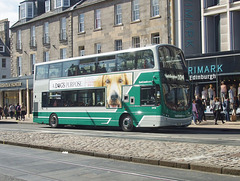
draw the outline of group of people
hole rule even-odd
[[[0,118],[1,120],[4,116],[6,120],[10,115],[10,117],[11,119],[16,118],[16,120],[20,120],[24,121],[25,119],[26,111],[26,107],[23,102],[21,106],[20,106],[18,102],[17,105],[10,104],[9,106],[5,105],[4,107],[0,106]]]
[[[195,98],[192,103],[192,110],[193,120],[196,125],[197,121],[201,122],[202,120],[206,120],[206,117],[204,112],[205,110],[208,105],[213,113],[216,126],[218,120],[222,120],[223,125],[224,123],[224,117],[226,121],[231,121],[229,120],[235,121],[236,119],[236,111],[239,106],[238,100],[240,99],[240,83],[238,89],[236,89],[234,84],[230,86],[228,91],[227,87],[224,82],[221,82],[220,91],[220,97],[216,97],[216,95],[214,87],[210,83],[209,87],[203,87],[203,89],[200,96],[199,86],[197,85],[196,84],[195,91]],[[230,120],[230,115],[229,113],[231,109],[232,111],[231,119]]]

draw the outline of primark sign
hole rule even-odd
[[[198,80],[215,80],[217,76],[218,73],[222,73],[223,71],[223,64],[219,64],[217,65],[203,65],[193,66],[189,66],[188,69],[189,80],[193,80],[191,81]]]

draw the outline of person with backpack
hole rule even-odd
[[[16,110],[16,120],[18,120],[20,118],[21,108],[19,104],[20,103],[17,103]]]
[[[15,106],[12,104],[9,106],[9,110],[11,119],[13,119],[15,110]]]
[[[225,123],[221,117],[222,106],[221,102],[220,102],[218,97],[216,97],[215,100],[216,100],[213,107],[214,117],[215,115],[214,121],[215,119],[215,125],[219,125],[217,123],[218,120],[222,119],[222,123],[224,124]]]

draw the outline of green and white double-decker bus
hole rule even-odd
[[[104,126],[119,126],[125,131],[131,131],[137,127],[154,127],[177,126],[187,126],[191,124],[191,114],[190,85],[188,79],[187,68],[183,53],[179,48],[171,45],[156,45],[152,46],[92,55],[72,58],[41,63],[35,65],[34,88],[34,107],[33,116],[36,123],[48,124],[52,127],[57,127],[65,125],[81,125]]]

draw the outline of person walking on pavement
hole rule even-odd
[[[198,119],[199,123],[201,123],[204,115],[204,109],[201,98],[198,96],[196,102],[196,106],[198,114]]]
[[[221,102],[220,102],[218,97],[216,97],[216,99],[215,103],[213,107],[213,111],[215,116],[214,121],[215,119],[215,125],[217,125],[217,122],[220,118],[221,120],[221,116],[222,106]],[[225,123],[222,118],[222,122],[224,124]]]
[[[15,110],[14,104],[13,106],[12,103],[9,107],[9,110],[11,119],[13,119],[14,114]]]
[[[21,112],[21,120],[24,121],[25,119],[26,111],[26,107],[24,103],[22,103]]]
[[[4,114],[6,120],[9,114],[7,105],[5,106],[4,107]]]
[[[223,104],[223,109],[225,116],[226,121],[230,121],[230,117],[229,113],[230,109],[230,102],[226,94]]]
[[[197,114],[198,114],[196,106],[196,102],[195,99],[193,99],[192,104],[192,115],[194,124],[197,124],[197,120],[198,118]]]
[[[20,116],[21,108],[19,104],[20,103],[17,103],[16,110],[16,120],[19,120]]]

